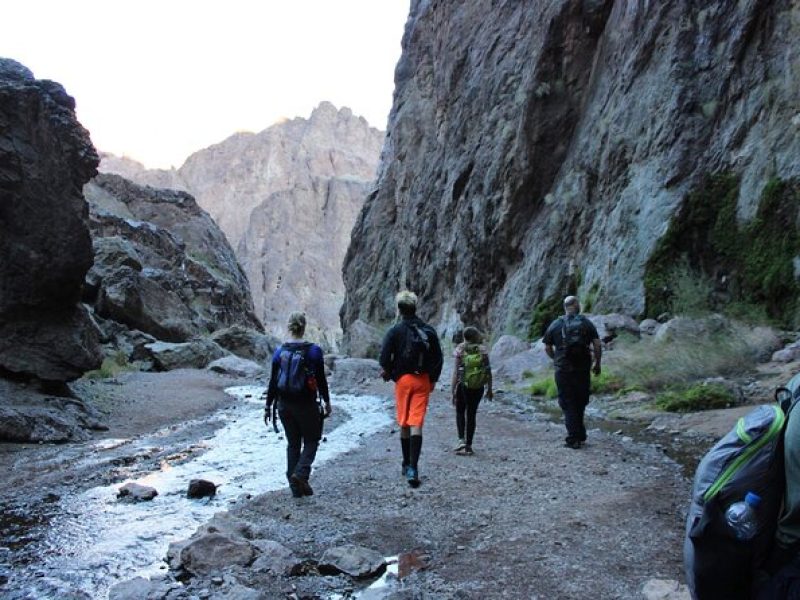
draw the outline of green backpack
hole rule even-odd
[[[487,376],[483,358],[481,351],[480,346],[476,344],[469,344],[464,347],[464,353],[462,361],[464,370],[463,383],[467,389],[481,389],[486,382]]]

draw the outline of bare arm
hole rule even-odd
[[[545,346],[545,350],[546,354],[551,358],[549,359],[554,359],[555,354],[554,353],[554,346],[551,344],[546,344]]]

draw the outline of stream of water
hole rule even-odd
[[[82,493],[62,496],[57,518],[53,520],[40,549],[41,562],[30,565],[14,587],[14,598],[105,598],[111,585],[138,576],[150,577],[167,569],[164,559],[169,543],[186,538],[217,512],[224,510],[242,494],[258,494],[285,487],[285,440],[264,426],[261,387],[236,387],[225,391],[241,401],[235,409],[215,416],[225,422],[213,435],[199,443],[205,450],[190,460],[175,465],[163,460],[160,469],[132,481],[157,488],[159,494],[153,501],[132,504],[118,501],[117,493],[122,483],[92,488]],[[314,467],[319,467],[336,456],[358,446],[362,438],[377,432],[390,422],[385,400],[369,396],[334,395],[334,408],[349,415],[342,424],[326,434],[326,442],[321,444]],[[186,498],[187,483],[194,478],[208,479],[221,486],[213,499],[193,500]],[[146,448],[150,440],[143,438],[134,442],[134,447]],[[105,440],[103,444],[125,443]]]

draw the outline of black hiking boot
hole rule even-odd
[[[313,490],[309,484],[308,480],[296,475],[292,475],[290,482],[297,487],[300,492],[302,496],[310,496],[314,494]]]

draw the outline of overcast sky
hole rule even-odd
[[[260,131],[284,117],[307,116],[322,99],[333,102],[337,107],[348,106],[380,130],[385,128],[392,97],[394,67],[400,55],[400,44],[410,0],[70,0],[6,0],[2,8],[4,26],[0,41],[0,56],[15,59],[31,69],[37,78],[57,80],[76,99],[78,116],[98,149],[129,156],[151,167],[178,167],[190,153],[222,140],[236,131]]]

